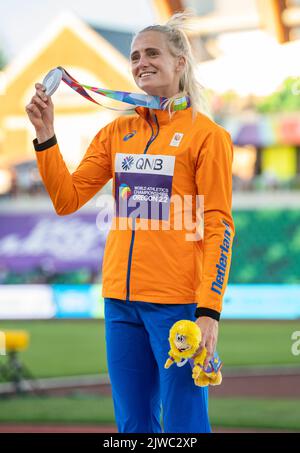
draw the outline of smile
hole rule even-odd
[[[146,72],[142,73],[139,77],[142,78],[148,77],[156,73],[153,72]]]
[[[181,352],[183,352],[189,349],[188,345],[187,347],[183,348],[179,348],[177,349]]]

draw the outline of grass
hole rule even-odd
[[[212,425],[216,426],[229,427],[255,428],[296,430],[300,432],[300,400],[286,399],[230,398],[217,398],[210,400],[210,416]]]
[[[30,334],[30,344],[29,349],[19,354],[22,360],[36,377],[46,377],[65,376],[106,373],[106,351],[104,341],[104,327],[102,321],[83,321],[52,320],[48,321],[34,321],[0,322],[0,330],[11,329],[26,329]],[[0,364],[5,358],[0,358]]]
[[[0,321],[0,330],[11,329],[26,329],[30,334],[30,344],[29,349],[19,354],[22,360],[36,377],[48,377],[107,373],[105,342],[104,322],[99,320],[82,320],[78,321],[58,320],[50,320],[48,321]],[[226,368],[241,366],[299,366],[299,356],[293,356],[291,352],[292,341],[291,336],[293,332],[300,329],[300,322],[292,321],[279,322],[263,321],[231,321],[223,320],[220,324],[220,329],[218,345],[218,351]],[[0,364],[5,361],[5,357],[0,355]]]
[[[0,399],[0,423],[7,422],[48,423],[80,423],[84,424],[93,423],[114,424],[113,404],[111,397],[99,397],[94,395],[88,396],[79,394],[71,397],[35,397],[29,396]]]
[[[226,367],[247,366],[299,366],[300,363],[299,356],[294,356],[291,351],[292,343],[291,336],[294,331],[300,331],[300,321],[228,321],[221,321],[218,344],[218,351]]]
[[[41,398],[33,397],[22,397],[0,400],[0,423],[8,422],[31,423],[56,423],[69,424],[73,423],[84,424],[114,424],[114,417],[112,400],[108,397],[77,395],[70,397],[45,397]],[[274,400],[238,398],[210,398],[210,419],[213,426],[271,429],[300,430],[300,407],[299,400],[279,399]]]
[[[47,377],[107,373],[103,321],[95,320],[77,321],[58,320],[54,321],[6,321],[0,323],[0,330],[11,329],[27,329],[31,337],[29,349],[20,354],[22,359],[36,377]],[[241,366],[299,366],[299,356],[293,356],[291,352],[292,343],[291,338],[292,332],[300,330],[300,323],[293,321],[278,322],[264,321],[229,321],[225,320],[220,323],[218,350],[226,368]],[[88,396],[78,392],[68,397],[37,397],[29,396],[0,399],[0,423],[10,422],[47,423],[110,424],[114,423],[113,403],[110,397]],[[210,400],[210,416],[212,425],[230,427],[300,430],[300,407],[299,400],[285,399],[231,398],[212,398]],[[5,357],[0,357],[0,363],[5,361]]]

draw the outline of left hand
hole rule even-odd
[[[196,319],[195,323],[200,327],[202,335],[202,339],[200,345],[198,349],[194,355],[193,358],[197,355],[202,351],[204,347],[207,349],[207,354],[204,363],[204,369],[208,366],[210,360],[213,358],[217,343],[218,335],[219,324],[216,320],[206,316],[203,316]]]

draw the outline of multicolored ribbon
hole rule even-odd
[[[58,69],[62,70],[62,80],[75,91],[87,99],[99,105],[103,105],[96,101],[87,93],[86,89],[110,98],[136,106],[141,106],[153,109],[163,110],[168,98],[143,94],[120,91],[98,88],[82,84],[77,81],[63,68],[59,66]],[[176,99],[171,106],[171,110],[176,111],[183,110],[191,106],[190,98],[187,96],[183,96],[183,97]],[[117,108],[112,110],[118,110]]]

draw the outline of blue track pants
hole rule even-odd
[[[208,387],[196,387],[192,378],[192,371],[189,363],[179,368],[174,364],[168,369],[164,369],[164,364],[168,357],[169,345],[168,337],[171,326],[177,321],[183,319],[195,320],[194,315],[196,304],[159,304],[144,302],[136,302],[105,298],[105,322],[107,357],[108,369],[111,382],[116,422],[119,433],[206,433],[211,431],[208,416]],[[162,427],[160,425],[162,408]]]

